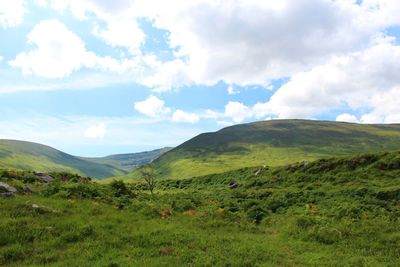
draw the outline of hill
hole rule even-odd
[[[45,145],[30,142],[13,140],[0,140],[0,168],[13,168],[23,170],[32,170],[42,172],[64,171],[88,176],[99,179],[116,176],[123,175],[139,166],[150,162],[172,148],[164,148],[146,152],[133,153],[127,154],[117,154],[104,157],[92,158],[73,156]]]
[[[163,148],[149,151],[134,153],[120,154],[112,155],[104,157],[91,158],[85,157],[80,157],[82,159],[96,163],[109,165],[122,170],[127,171],[131,171],[139,166],[147,164],[151,162],[163,154],[172,149],[172,148],[168,147]]]
[[[263,165],[276,166],[303,160],[312,160],[325,157],[353,155],[359,153],[400,150],[400,124],[370,125],[325,121],[303,120],[271,120],[239,125],[228,127],[216,132],[200,134],[166,153],[153,162],[160,173],[160,178],[186,178],[214,173],[219,173],[239,168]],[[123,177],[124,180],[134,178],[139,175],[134,172]]]
[[[110,165],[96,163],[76,157],[47,146],[30,142],[10,140],[0,140],[0,168],[13,168],[23,170],[33,170],[42,172],[59,171],[65,171],[98,178],[102,178],[124,174],[125,171]]]
[[[145,185],[141,181],[129,184],[116,181],[110,184],[101,184],[79,176],[53,173],[54,182],[44,183],[30,172],[12,171],[0,171],[0,193],[12,186],[15,197],[0,197],[0,266],[171,266],[398,266],[400,241],[400,152],[390,153],[367,154],[354,157],[332,158],[268,168],[261,166],[188,179],[158,181],[154,194],[150,194]]]

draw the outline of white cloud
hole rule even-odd
[[[240,93],[239,90],[237,90],[234,86],[230,85],[227,87],[227,93],[230,95],[232,95]]]
[[[84,136],[88,138],[104,138],[106,133],[106,125],[103,123],[99,123],[101,124],[94,125],[87,128],[84,133]]]
[[[22,0],[14,0],[10,1],[6,0],[1,0],[0,3],[0,26],[4,27],[5,28],[11,27],[15,27],[21,24],[23,21],[24,14],[28,12],[24,5],[26,1]]]
[[[293,75],[288,83],[279,88],[267,103],[259,103],[257,107],[258,113],[264,115],[271,114],[276,115],[280,118],[309,118],[345,104],[352,109],[366,108],[371,109],[375,122],[382,122],[392,120],[394,114],[399,112],[397,100],[400,95],[400,75],[400,47],[392,43],[390,39],[380,39],[373,46],[364,50],[332,59],[326,64],[315,67],[309,71]],[[360,121],[365,121],[367,117],[362,117]]]
[[[199,118],[196,114],[192,113],[188,113],[178,109],[178,110],[175,111],[172,116],[172,120],[175,122],[176,122],[195,123],[199,121]]]
[[[239,102],[235,102],[229,101],[225,108],[224,116],[227,117],[231,118],[235,123],[239,123],[252,116],[252,112],[248,107],[243,104]]]
[[[153,95],[150,95],[146,100],[137,102],[134,104],[134,108],[139,112],[147,116],[155,118],[160,117],[171,112],[170,108],[166,107],[164,101],[160,99]]]
[[[132,71],[137,74],[143,71],[143,67],[137,67],[143,58],[127,59],[119,61],[107,56],[101,57],[86,49],[85,44],[83,40],[59,21],[55,19],[40,21],[28,35],[28,43],[36,47],[28,52],[23,52],[17,55],[15,59],[9,62],[11,66],[21,68],[23,75],[34,75],[51,79],[68,77],[75,71],[85,68],[118,73],[125,73],[132,74]],[[139,80],[141,75],[137,75]]]
[[[4,59],[4,57],[2,56],[0,56],[0,61],[1,63]]]
[[[154,91],[158,92],[169,91],[169,90],[191,84],[191,80],[186,71],[186,66],[183,61],[178,59],[166,62],[161,62],[154,58],[152,60],[149,56],[147,63],[150,69],[152,69],[152,73],[142,79],[141,82],[144,85],[153,88]]]
[[[21,68],[24,75],[33,74],[47,78],[61,78],[69,75],[74,71],[78,70],[84,66],[91,67],[95,65],[96,58],[95,54],[86,50],[84,42],[76,35],[72,32],[62,23],[55,19],[43,21],[36,25],[32,31],[28,35],[28,42],[36,47],[31,52],[25,52],[18,54],[14,60],[9,63],[13,66]]]
[[[103,39],[110,45],[114,47],[123,47],[128,48],[131,54],[138,54],[140,46],[143,44],[145,37],[144,33],[139,27],[135,18],[123,18],[121,19],[114,19],[109,21],[105,29],[101,29],[98,25],[94,30],[94,34],[99,37]]]
[[[177,59],[164,63],[158,62],[153,69],[154,73],[142,81],[144,85],[154,87],[158,91],[164,91],[194,83],[210,85],[222,80],[229,84],[235,83],[241,85],[255,84],[268,86],[270,80],[290,76],[297,72],[306,70],[329,59],[333,56],[356,51],[369,45],[371,41],[382,28],[382,23],[370,22],[374,17],[383,17],[382,13],[368,7],[355,4],[354,1],[304,0],[261,1],[255,0],[231,0],[223,1],[201,0],[186,1],[132,0],[119,1],[87,0],[78,1],[68,0],[52,0],[52,7],[58,10],[70,9],[77,18],[83,20],[94,14],[99,20],[105,22],[105,28],[97,28],[94,32],[112,46],[122,46],[136,52],[144,40],[144,35],[137,23],[138,19],[146,18],[154,22],[155,27],[167,30],[170,34],[170,46],[176,50]]]
[[[359,121],[356,116],[346,113],[342,113],[344,114],[341,114],[336,117],[336,121],[343,122],[358,123]]]
[[[320,64],[334,55],[352,52],[368,45],[372,37],[376,32],[378,27],[370,23],[364,23],[367,18],[365,11],[360,7],[347,1],[296,0],[270,1],[255,1],[239,0],[217,1],[191,1],[186,3],[175,2],[174,4],[151,1],[137,1],[136,6],[142,13],[154,19],[156,26],[170,31],[170,38],[172,47],[180,47],[178,55],[187,57],[188,66],[187,71],[192,80],[198,83],[212,84],[222,80],[228,83],[236,83],[241,85],[252,84],[261,84],[268,85],[268,80],[289,76],[299,71],[305,70],[316,64]]]

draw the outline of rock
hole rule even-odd
[[[254,176],[258,176],[260,174],[261,170],[260,168],[259,170],[257,170],[254,174]]]
[[[7,184],[0,182],[0,196],[6,197],[10,197],[15,196],[16,192],[17,194],[17,189]]]
[[[34,193],[33,189],[31,187],[27,186],[24,186],[23,185],[22,190],[25,192],[23,193],[30,194]]]
[[[47,174],[43,173],[35,173],[35,176],[43,182],[45,183],[49,183],[53,181],[54,179],[53,177]]]
[[[229,186],[230,189],[234,189],[238,187],[239,185],[239,183],[235,181],[231,181],[228,186]]]

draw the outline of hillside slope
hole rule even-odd
[[[158,149],[150,151],[140,152],[137,153],[119,154],[96,158],[90,158],[80,157],[82,159],[96,163],[101,164],[106,164],[125,171],[133,171],[136,167],[150,163],[152,161],[173,148],[167,147],[164,148]]]
[[[45,145],[23,141],[7,140],[0,140],[0,168],[14,168],[24,170],[32,170],[44,172],[55,171],[66,171],[96,178],[103,178],[117,175],[121,175],[125,173],[125,171],[114,166],[92,162],[87,160],[70,155]]]
[[[298,161],[334,156],[343,156],[362,153],[385,151],[392,151],[400,149],[400,124],[382,125],[371,125],[324,121],[304,120],[272,120],[232,126],[216,132],[201,134],[175,148],[158,158],[154,163],[160,174],[161,178],[173,178],[178,179],[215,173],[219,173],[239,168],[263,165],[276,166]],[[137,173],[132,173],[122,178],[128,179],[137,177]]]
[[[75,175],[53,174],[55,182],[45,183],[28,171],[0,171],[0,182],[14,189],[14,197],[0,197],[0,266],[18,267],[23,266],[258,266],[399,266],[400,250],[400,152],[391,152],[317,160],[277,167],[254,167],[189,179],[159,181],[153,195],[144,182],[125,184],[118,181],[105,185]]]

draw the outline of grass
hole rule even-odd
[[[100,184],[89,179],[64,173],[53,173],[57,180],[50,184],[40,183],[30,172],[0,171],[1,181],[15,186],[20,192],[16,198],[0,198],[1,217],[0,222],[0,265],[9,266],[184,266],[397,266],[400,255],[400,152],[391,153],[369,154],[344,158],[321,159],[316,161],[296,163],[272,168],[262,167],[251,167],[196,178],[175,180],[169,179],[158,181],[155,195],[151,196],[143,183],[139,182],[128,184],[116,181],[109,184]],[[28,185],[36,192],[30,195],[21,193],[23,187]],[[230,190],[228,184],[235,180],[239,186]],[[41,208],[31,208],[34,203]]]

